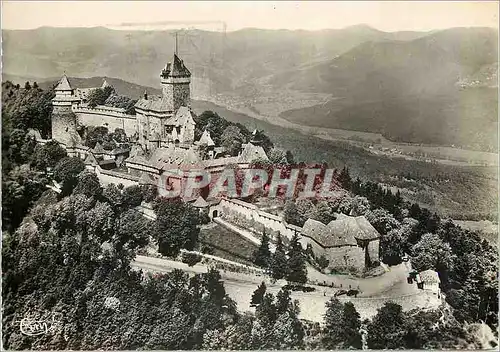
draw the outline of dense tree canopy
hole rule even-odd
[[[109,97],[113,94],[114,94],[114,90],[115,89],[110,86],[105,86],[107,87],[93,89],[90,91],[87,97],[87,102],[90,108],[91,107],[95,107],[98,105],[105,105],[105,103]]]
[[[117,93],[113,93],[108,96],[103,105],[120,108],[123,108],[127,114],[130,114],[135,115],[135,109],[134,107],[137,101],[130,98],[126,96],[115,94]]]
[[[2,89],[2,204],[3,343],[7,349],[291,349],[311,347],[304,336],[304,324],[298,319],[299,307],[288,290],[283,289],[275,296],[259,286],[255,293],[255,315],[238,313],[235,302],[227,296],[220,274],[214,270],[190,277],[182,271],[153,275],[130,269],[135,254],[153,240],[162,255],[175,256],[182,249],[193,249],[198,239],[200,218],[198,210],[178,199],[173,200],[158,198],[156,188],[151,186],[107,186],[103,189],[96,175],[85,171],[80,159],[68,158],[64,149],[55,142],[37,145],[27,129],[38,129],[44,137],[50,132],[51,91],[43,91],[33,84],[25,89],[7,82]],[[418,205],[404,202],[399,191],[395,193],[375,183],[350,179],[349,169],[345,168],[335,176],[349,194],[334,200],[288,202],[285,207],[285,220],[300,226],[310,217],[328,223],[336,211],[354,215],[364,215],[381,234],[381,258],[388,264],[398,264],[404,252],[410,254],[413,266],[419,270],[438,270],[448,305],[435,310],[403,312],[400,306],[388,302],[367,324],[367,342],[369,348],[465,348],[478,347],[464,325],[484,321],[495,329],[498,325],[498,251],[475,233],[461,228]],[[342,304],[335,299],[328,302],[320,341],[315,346],[321,348],[361,348],[359,315],[351,303]],[[307,281],[306,255],[296,236],[286,247],[278,235],[275,253],[261,256],[270,268],[271,278],[303,283]],[[198,135],[208,128],[217,144],[226,130],[239,131],[246,143],[253,137],[242,125],[230,123],[210,111],[196,118],[199,123]],[[122,129],[114,132],[97,128],[86,133],[86,144],[92,148],[99,141],[107,150],[127,141]],[[51,333],[36,339],[20,333],[17,322],[31,314],[33,319],[44,321],[58,320]],[[152,202],[157,218],[154,222],[147,219],[134,208],[143,201]],[[273,150],[271,141],[261,135],[261,142],[274,163],[284,163],[283,155]],[[63,192],[59,194],[47,188],[53,179],[63,184]],[[285,154],[288,164],[292,164],[291,157]]]
[[[360,329],[361,325],[360,316],[351,302],[347,302],[343,304],[336,298],[333,298],[326,303],[326,311],[324,319],[324,326],[322,334],[322,341],[324,346],[329,349],[349,349],[353,348],[357,349],[361,349],[361,338]]]
[[[245,138],[238,127],[234,125],[231,125],[225,128],[220,138],[221,142],[221,146],[224,147],[227,153],[235,157],[240,152],[242,144],[245,142]]]
[[[199,211],[195,208],[179,199],[157,198],[153,204],[153,208],[157,216],[155,234],[155,238],[158,243],[158,249],[161,254],[168,256],[176,256],[182,248],[192,250],[198,241],[199,229],[198,225],[200,220]]]

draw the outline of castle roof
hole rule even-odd
[[[167,64],[161,73],[161,77],[165,78],[170,77],[190,77],[191,75],[190,71],[188,70],[181,59],[175,54],[174,54],[172,62],[167,63]]]
[[[86,158],[84,160],[84,164],[87,165],[97,165],[98,163],[96,159],[92,153],[88,153],[86,156]]]
[[[140,186],[141,185],[156,185],[156,183],[154,179],[150,174],[146,172],[142,172],[138,182]]]
[[[201,168],[203,165],[202,161],[199,155],[195,150],[191,149],[186,149],[170,146],[166,148],[156,148],[149,159],[149,163],[154,167],[165,170],[172,169],[183,169],[196,168],[197,166]]]
[[[205,199],[203,199],[200,195],[196,200],[196,201],[192,203],[192,206],[198,208],[204,208],[209,206]]]
[[[239,157],[223,157],[225,158],[209,159],[203,160],[203,163],[205,167],[209,168],[225,166],[233,164],[237,164],[239,160]]]
[[[358,216],[356,217],[346,217],[345,221],[348,222],[351,229],[354,230],[353,235],[356,239],[363,240],[373,240],[379,238],[380,234],[378,232],[370,223],[364,216]]]
[[[313,239],[317,242],[321,244],[322,244],[323,240],[322,239],[323,234],[326,232],[326,225],[316,220],[312,219],[308,219],[304,224],[302,228],[302,233],[307,236]]]
[[[243,163],[249,163],[257,159],[261,159],[268,160],[268,158],[264,150],[261,146],[252,144],[253,143],[248,143],[243,145],[243,150],[240,156],[239,161]]]
[[[101,145],[98,141],[92,151],[95,155],[105,154],[106,152],[102,145]]]
[[[364,216],[354,217],[344,216],[332,221],[327,225],[312,219],[308,219],[305,223],[302,229],[303,236],[304,235],[311,238],[324,247],[355,246],[357,245],[357,240],[373,240],[379,238],[380,236],[376,229],[369,223]]]
[[[98,163],[102,168],[109,169],[107,168],[111,169],[116,168],[116,163],[114,159],[105,159],[103,160],[99,160]]]
[[[147,166],[154,166],[152,165],[151,165],[144,155],[138,154],[130,156],[124,161],[131,163]]]
[[[66,75],[64,74],[58,84],[55,89],[55,91],[71,91],[72,89],[72,88],[68,79]]]
[[[212,139],[208,130],[205,130],[199,140],[198,143],[200,145],[215,146],[215,144]]]
[[[428,269],[430,270],[426,270],[419,273],[421,281],[428,284],[432,284],[436,283],[439,284],[440,282],[439,274],[436,271],[432,270]]]
[[[152,166],[147,159],[141,147],[137,145],[133,145],[130,150],[129,157],[124,161],[128,162],[146,166]]]
[[[130,148],[128,148],[121,146],[119,146],[110,151],[106,151],[106,154],[111,155],[120,155],[125,154],[130,152]]]
[[[139,99],[135,105],[135,108],[141,109],[143,110],[156,112],[161,113],[166,113],[174,111],[173,106],[171,99],[170,102],[166,97],[160,96],[149,96],[147,99],[143,98]]]
[[[179,108],[174,116],[166,120],[165,123],[166,125],[181,126],[189,124],[195,124],[191,111],[188,107],[183,106],[179,107]]]

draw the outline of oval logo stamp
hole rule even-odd
[[[23,334],[30,336],[35,336],[44,334],[48,332],[49,330],[47,323],[43,321],[33,320],[34,319],[23,318],[20,322],[20,329]]]

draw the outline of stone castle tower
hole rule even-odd
[[[174,53],[173,62],[169,62],[161,72],[160,76],[163,94],[163,98],[167,100],[169,105],[173,107],[173,111],[177,111],[181,106],[190,107],[190,89],[191,73],[186,67],[181,59]]]
[[[76,133],[76,116],[72,110],[72,105],[80,100],[75,96],[74,91],[66,75],[63,75],[55,89],[55,96],[52,100],[53,109],[51,118],[52,128],[52,139],[66,145],[70,144],[72,139]]]

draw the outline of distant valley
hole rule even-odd
[[[387,33],[362,25],[336,30],[304,31],[246,29],[225,33],[190,30],[180,35],[179,53],[193,73],[192,91],[195,99],[210,101],[236,111],[242,111],[260,119],[276,123],[286,120],[299,125],[374,133],[391,141],[459,147],[497,152],[497,31],[489,28],[457,28],[441,31]],[[118,31],[105,28],[44,28],[22,31],[4,31],[4,72],[9,75],[44,80],[59,77],[65,70],[69,76],[86,77],[103,76],[117,77],[142,86],[157,87],[159,70],[171,56],[175,42],[171,31]],[[137,97],[144,93],[137,90],[128,95]]]

